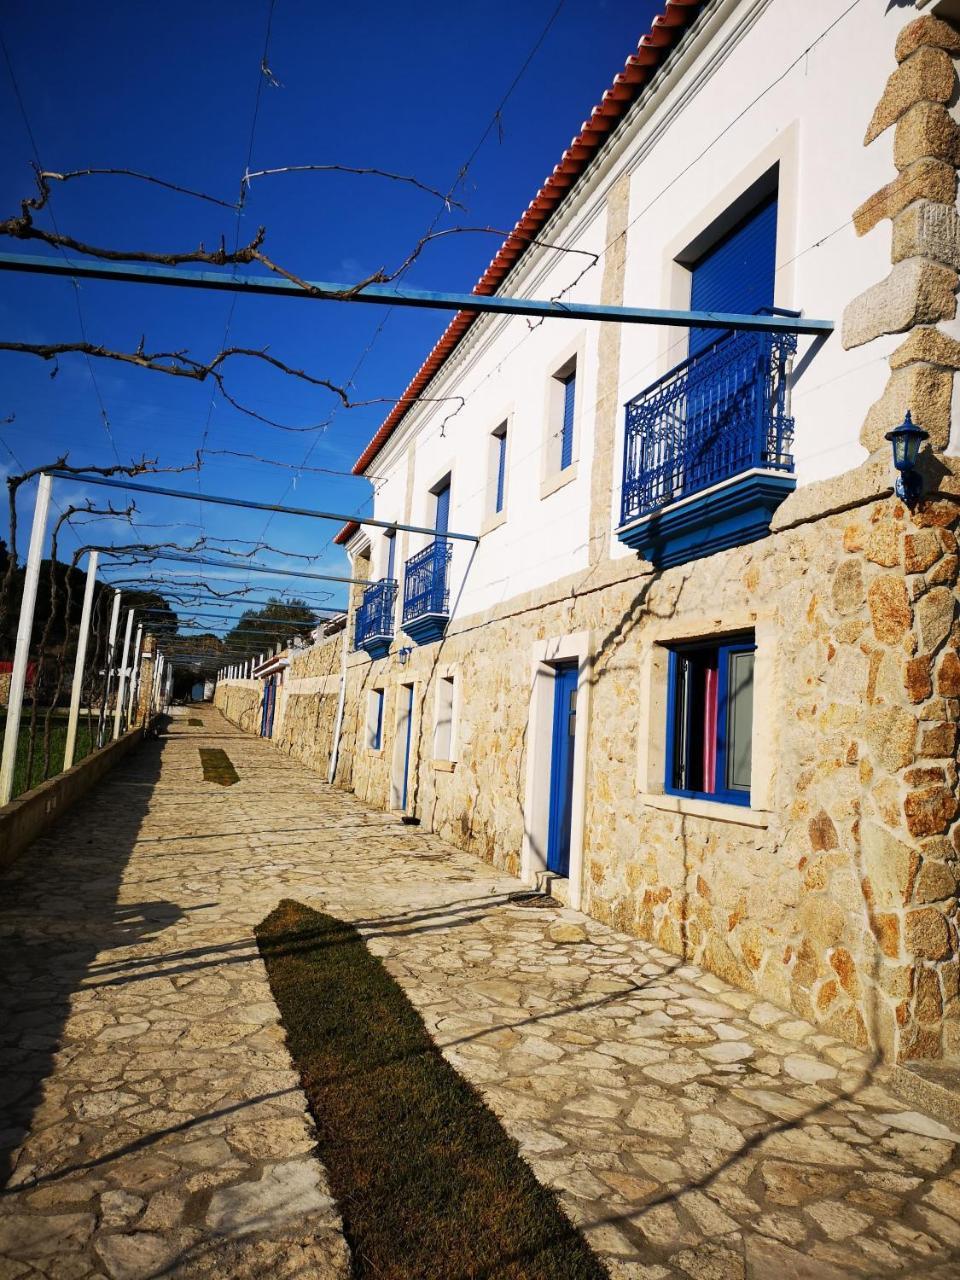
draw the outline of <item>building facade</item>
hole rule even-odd
[[[759,329],[457,315],[356,466],[378,474],[373,516],[430,533],[347,525],[338,536],[366,588],[353,588],[347,630],[291,657],[273,739],[373,804],[397,812],[600,919],[655,942],[889,1060],[960,1058],[958,723],[960,716],[957,525],[960,518],[960,413],[952,403],[960,360],[957,75],[960,39],[947,5],[837,5],[829,0],[670,0],[477,285],[479,293],[765,317]],[[910,504],[896,496],[889,441],[908,409],[929,437],[919,460],[924,495]],[[262,709],[257,681],[225,681],[215,696],[229,718],[254,729]],[[835,322],[832,334],[790,331],[809,319]]]

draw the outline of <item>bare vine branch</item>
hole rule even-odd
[[[448,212],[452,207],[466,209],[462,203],[453,199],[450,195],[428,185],[413,176],[400,174],[374,167],[357,167],[331,163],[329,164],[299,164],[245,172],[241,184],[241,203],[242,203],[254,179],[290,173],[317,172],[331,172],[363,176],[374,176],[410,185],[442,201]]]

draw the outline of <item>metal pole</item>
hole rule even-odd
[[[692,326],[753,331],[809,333],[827,333],[833,330],[833,322],[788,316],[670,310],[486,295],[370,284],[358,289],[356,285],[306,280],[303,285],[275,277],[259,277],[153,265],[125,265],[0,252],[0,269],[85,278],[187,287],[308,299],[497,314],[678,326]]]
[[[129,655],[134,609],[129,607],[127,614],[121,664],[119,670],[118,688],[114,718],[113,739],[118,740],[120,732],[126,686],[127,666]]]
[[[479,540],[478,535],[437,529],[433,527],[419,526],[367,517],[307,508],[291,507],[226,496],[172,489],[160,486],[81,473],[61,472],[52,468],[51,475],[101,486],[188,500],[339,522],[354,522],[362,526],[469,541],[476,544]],[[191,557],[187,562],[208,564],[216,562]],[[356,582],[354,579],[330,578],[335,581]],[[157,559],[174,560],[174,556],[156,556]],[[303,574],[304,577],[330,577],[326,575]]]
[[[103,747],[106,737],[106,726],[107,710],[113,685],[116,657],[116,640],[117,636],[121,601],[121,592],[116,591],[114,595],[108,638],[106,662],[106,674],[103,701],[99,718],[97,748]]]
[[[139,664],[143,632],[143,624],[138,624],[132,665],[131,669],[129,697],[127,719],[127,726],[132,727],[135,721],[135,700],[139,688],[140,678]]]
[[[40,567],[48,517],[52,480],[48,474],[40,474],[22,595],[14,660],[8,696],[7,714],[0,767],[0,806],[8,804],[12,797],[22,707],[32,634]]]
[[[72,688],[64,756],[64,770],[70,769],[74,762],[76,738],[90,625],[98,559],[98,551],[90,551],[88,561],[88,567],[83,600]]]

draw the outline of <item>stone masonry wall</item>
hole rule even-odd
[[[214,696],[214,704],[231,722],[241,729],[253,733],[259,733],[262,701],[262,682],[258,680],[228,680],[218,682]]]

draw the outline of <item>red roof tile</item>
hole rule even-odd
[[[665,11],[654,18],[650,31],[640,39],[636,53],[629,55],[623,68],[587,120],[491,262],[472,291],[480,296],[493,294],[558,205],[575,184],[606,137],[625,114],[655,71],[708,0],[666,0]],[[362,475],[480,313],[460,311],[455,316],[353,467],[353,474]],[[333,540],[344,545],[361,526],[353,520],[344,525]]]

